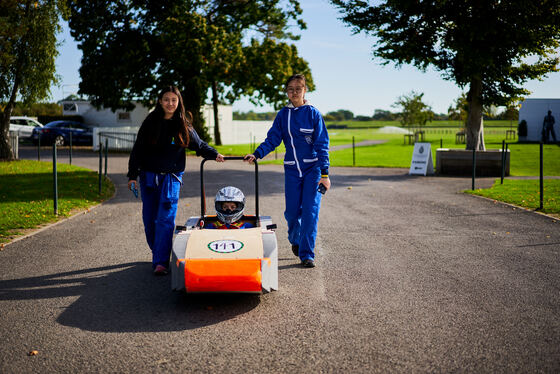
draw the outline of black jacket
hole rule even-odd
[[[130,155],[127,175],[129,180],[136,179],[141,171],[147,171],[159,173],[175,173],[184,171],[186,164],[186,150],[178,144],[177,136],[180,123],[173,119],[165,120],[157,117],[151,112],[141,125],[134,145]],[[194,151],[206,159],[215,159],[218,153],[215,149],[210,146],[199,137],[195,130],[190,128],[188,148]]]

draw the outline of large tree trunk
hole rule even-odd
[[[0,160],[7,161],[11,161],[15,159],[11,145],[10,140],[9,134],[10,120],[11,114],[15,105],[15,101],[17,96],[17,92],[19,88],[19,79],[17,73],[16,74],[15,82],[11,92],[10,98],[4,110],[0,112]]]
[[[202,90],[199,90],[198,83],[194,78],[189,80],[185,80],[183,90],[181,90],[185,109],[191,112],[193,116],[193,126],[195,130],[201,138],[205,141],[209,140],[207,129],[205,126],[201,111],[202,105],[204,98],[200,96],[199,92]]]
[[[9,134],[9,123],[10,115],[6,110],[0,114],[0,160],[5,161],[9,161],[14,160],[13,150],[10,143]]]
[[[219,104],[218,99],[217,84],[215,80],[212,80],[212,97],[214,117],[214,141],[215,145],[222,145],[220,132],[219,125],[219,110],[218,106]]]
[[[484,145],[482,114],[483,107],[482,98],[482,84],[481,80],[477,78],[472,78],[470,85],[469,92],[467,96],[467,100],[469,105],[469,109],[466,127],[466,150],[485,150],[485,143]]]

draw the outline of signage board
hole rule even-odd
[[[419,142],[414,144],[414,147],[411,164],[409,172],[409,175],[425,175],[434,173],[432,153],[431,150],[431,143],[425,143]]]

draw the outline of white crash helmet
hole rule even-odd
[[[215,198],[215,207],[217,214],[218,218],[223,222],[229,224],[234,223],[242,217],[244,209],[245,203],[245,197],[241,190],[235,187],[231,186],[227,186],[219,190]],[[228,210],[224,211],[222,208],[222,202],[233,202],[237,203],[237,208],[233,211]]]

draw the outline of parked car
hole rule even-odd
[[[51,144],[54,142],[58,146],[62,146],[70,143],[70,134],[72,135],[72,144],[80,144],[93,145],[93,129],[79,122],[64,120],[60,120],[58,121],[54,121],[47,124],[41,128],[35,128],[33,131],[32,140],[35,145],[39,142],[39,135],[41,144]]]
[[[10,118],[10,126],[9,131],[17,132],[20,138],[27,138],[27,139],[31,138],[34,128],[41,128],[44,126],[39,122],[32,118],[21,116],[14,116]]]

